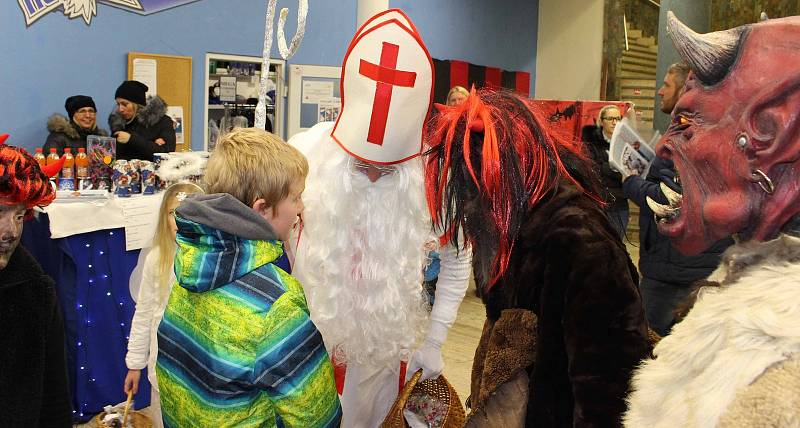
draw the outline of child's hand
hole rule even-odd
[[[141,370],[128,370],[128,373],[125,379],[124,384],[124,391],[127,395],[130,391],[135,395],[138,391],[138,387],[141,374]]]

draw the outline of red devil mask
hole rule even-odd
[[[672,194],[670,206],[656,207],[663,217],[659,222],[659,231],[672,239],[675,245],[687,254],[698,253],[724,237],[735,234],[744,240],[764,240],[774,238],[800,211],[799,192],[800,124],[800,74],[791,64],[800,64],[800,17],[772,20],[705,35],[698,34],[680,23],[670,11],[668,18],[668,32],[679,52],[692,69],[683,93],[673,112],[672,123],[657,147],[658,155],[673,160],[682,184],[682,194]]]

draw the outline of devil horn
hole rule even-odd
[[[677,19],[673,12],[669,11],[667,17],[667,32],[679,53],[702,83],[709,86],[717,83],[724,79],[738,56],[743,30],[738,28],[704,34],[698,34]]]
[[[49,178],[55,177],[60,171],[66,159],[63,155],[59,160],[54,163],[41,167],[42,172]]]
[[[9,134],[1,134],[0,137],[0,145],[6,144],[5,143],[5,141],[9,138]]]

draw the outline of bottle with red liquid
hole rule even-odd
[[[74,158],[71,152],[71,148],[65,148],[62,157],[64,160],[61,170],[61,177],[59,180],[59,190],[75,190]]]
[[[89,161],[86,153],[86,149],[81,147],[82,148],[78,148],[78,153],[75,158],[76,190],[81,190],[91,188],[91,185],[89,181]]]
[[[46,165],[50,165],[59,161],[59,158],[58,153],[56,148],[51,148],[49,153],[46,159]],[[57,176],[57,175],[53,177],[54,180]]]

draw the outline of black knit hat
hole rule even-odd
[[[65,102],[65,108],[67,112],[70,119],[74,116],[75,112],[82,108],[86,107],[90,107],[96,110],[96,106],[92,98],[88,96],[82,95],[75,95],[67,98]]]
[[[122,98],[137,104],[142,105],[146,105],[146,93],[149,88],[144,84],[138,81],[129,80],[122,83],[117,89],[115,93],[115,98]]]

